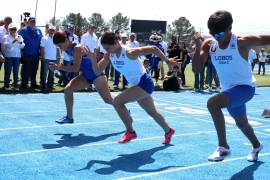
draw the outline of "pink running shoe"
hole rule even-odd
[[[164,139],[163,144],[169,144],[171,140],[172,135],[175,133],[175,130],[171,128],[170,128],[169,132],[165,134],[165,141]]]
[[[118,142],[119,143],[125,143],[131,141],[132,139],[136,139],[137,137],[135,130],[134,132],[132,132],[126,131],[124,135],[122,137]]]

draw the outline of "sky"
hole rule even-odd
[[[111,17],[120,12],[131,19],[154,20],[165,20],[169,24],[180,17],[184,16],[190,21],[197,31],[201,31],[205,34],[208,34],[207,21],[210,15],[217,10],[226,10],[231,12],[234,20],[233,27],[233,32],[237,34],[270,34],[270,4],[269,0],[218,0],[162,0],[164,1],[158,0],[57,0],[56,19],[63,19],[68,13],[80,13],[86,18],[90,17],[92,13],[96,12],[101,14],[105,21],[109,21]],[[20,15],[26,11],[30,12],[33,17],[35,15],[36,3],[38,1],[37,12],[36,16],[37,20],[37,25],[44,25],[53,17],[55,0],[15,0],[10,1],[6,0],[1,0],[0,20],[7,16],[12,16],[14,24],[18,25],[20,21]]]

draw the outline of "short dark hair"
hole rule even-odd
[[[223,32],[229,28],[232,24],[233,23],[233,19],[231,13],[227,11],[223,10],[221,10],[214,13],[209,17],[208,22],[208,29],[211,31],[209,32],[214,34],[216,33]]]
[[[67,35],[65,31],[58,31],[54,34],[53,39],[53,43],[55,44],[64,43],[67,38]]]
[[[116,44],[114,43],[119,40],[119,37],[116,33],[112,32],[106,32],[102,35],[101,40],[101,44],[105,44],[110,45]]]

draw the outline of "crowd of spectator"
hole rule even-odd
[[[57,29],[52,24],[47,24],[44,33],[36,26],[36,21],[34,17],[29,17],[27,22],[22,23],[19,29],[13,25],[11,17],[6,17],[0,23],[0,70],[4,71],[4,85],[3,89],[6,91],[14,90],[18,91],[30,88],[30,89],[53,90],[56,83],[60,86],[64,86],[74,77],[80,73],[58,72],[51,72],[48,67],[51,62],[63,63],[66,67],[72,65],[73,60],[65,52],[61,52],[53,43],[53,36]],[[187,66],[191,61],[191,54],[194,49],[188,48],[184,42],[179,43],[174,35],[167,43],[161,34],[153,33],[149,38],[148,46],[156,46],[170,58],[175,58],[179,64],[172,67],[164,68],[164,64],[158,57],[153,54],[146,55],[145,57],[141,57],[143,63],[147,71],[155,80],[155,87],[161,87],[165,90],[170,90],[175,91],[185,89],[186,85],[186,81],[185,70]],[[106,52],[100,44],[100,37],[97,37],[96,32],[97,28],[93,25],[89,27],[88,31],[84,33],[79,37],[74,33],[76,27],[70,23],[65,30],[69,35],[71,41],[75,43],[81,43],[91,51],[96,53],[100,60]],[[207,83],[209,92],[213,91],[212,81],[214,80],[216,92],[220,90],[220,85],[216,71],[210,59],[209,59],[200,73],[194,75],[194,90],[197,92],[204,91]],[[127,89],[128,85],[127,81],[117,70],[116,72],[110,64],[104,72],[108,79],[113,82],[113,90]],[[249,59],[253,72],[256,61],[259,64],[258,73],[259,74],[265,75],[265,66],[267,59],[267,53],[263,47],[257,54],[253,49],[249,53]],[[121,32],[116,31],[119,35],[119,40],[122,46],[126,46],[130,48],[135,48],[141,45],[136,39],[136,33]],[[37,73],[40,65],[39,84],[36,82],[38,74]],[[102,32],[110,31],[110,28],[105,27]],[[11,86],[11,72],[13,72],[13,80]],[[55,75],[58,79],[58,82],[55,82]],[[121,81],[123,86],[118,85]],[[169,69],[165,73],[164,69]],[[160,80],[164,84],[159,84]],[[93,88],[90,85],[89,89]]]

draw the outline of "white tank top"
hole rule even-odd
[[[217,41],[213,40],[210,45],[210,48],[209,53],[211,57],[211,60],[216,69],[219,78],[222,86],[222,91],[224,91],[230,88],[234,87],[238,85],[249,85],[253,87],[257,86],[256,85],[256,80],[252,73],[251,68],[251,64],[240,55],[238,48],[237,41],[237,36],[232,34],[230,42],[227,48],[225,49],[220,49]]]
[[[110,60],[114,68],[122,74],[123,74],[127,81],[132,85],[138,85],[142,76],[146,73],[146,71],[142,63],[141,62],[139,57],[136,59],[131,59],[127,57],[126,52],[127,48],[123,46],[122,45],[121,52],[119,59],[116,54],[110,54]]]

